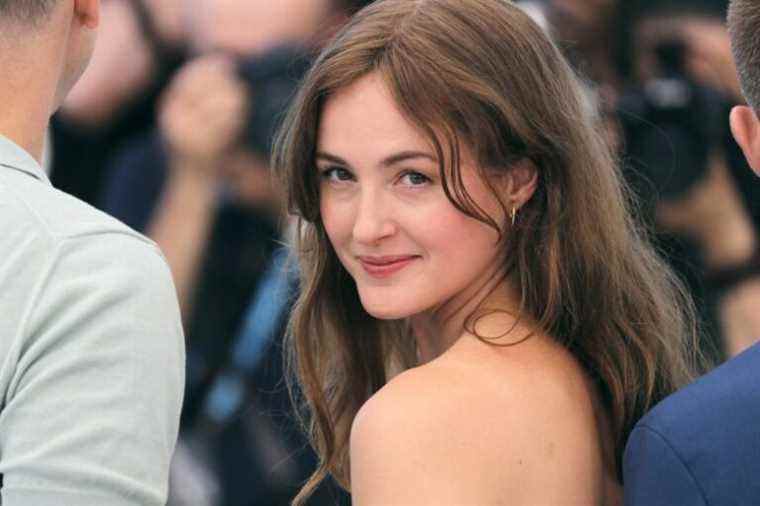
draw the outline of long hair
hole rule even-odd
[[[321,463],[294,501],[299,505],[328,474],[349,490],[348,442],[351,423],[362,404],[386,383],[392,372],[416,365],[413,336],[404,321],[380,321],[367,314],[359,300],[355,284],[336,256],[321,222],[315,152],[322,105],[334,92],[373,72],[381,76],[405,117],[428,137],[437,153],[446,194],[459,211],[496,227],[494,219],[484,214],[466,192],[459,171],[459,145],[467,145],[482,168],[507,171],[519,160],[530,160],[538,170],[538,186],[504,243],[503,261],[522,298],[522,311],[544,331],[569,349],[596,383],[613,426],[618,466],[628,434],[637,420],[656,402],[694,377],[695,315],[688,295],[648,242],[632,217],[631,201],[584,86],[543,31],[517,7],[504,0],[380,0],[358,13],[316,60],[285,119],[275,145],[273,164],[286,189],[289,211],[299,218],[295,246],[301,268],[301,290],[290,319],[286,346],[292,395]]]

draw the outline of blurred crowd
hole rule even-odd
[[[280,352],[285,319],[298,280],[287,261],[288,223],[268,167],[272,136],[315,51],[367,0],[103,0],[101,34],[91,66],[52,122],[46,160],[53,184],[120,219],[158,242],[171,267],[180,301],[187,340],[188,371],[180,438],[172,470],[170,506],[286,505],[314,467],[314,457],[291,414]],[[640,221],[692,290],[701,314],[704,348],[716,364],[751,345],[750,336],[760,337],[760,182],[754,181],[728,128],[728,109],[742,101],[724,25],[726,2],[719,0],[527,0],[520,3],[555,39],[587,82],[589,105],[599,109],[610,141],[617,147],[625,176],[635,190]],[[312,500],[313,504],[347,503],[346,495],[328,482]]]

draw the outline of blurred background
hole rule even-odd
[[[54,185],[92,204],[151,237],[160,245],[173,271],[185,325],[188,362],[185,406],[171,480],[170,506],[286,505],[315,466],[315,458],[293,418],[283,377],[282,340],[285,317],[297,287],[296,276],[286,266],[284,248],[288,241],[288,219],[280,214],[279,192],[270,179],[268,163],[272,134],[315,52],[366,0],[103,0],[100,36],[92,64],[51,124],[46,161]],[[703,347],[716,364],[748,347],[760,334],[760,180],[755,179],[730,135],[727,112],[742,101],[724,25],[726,0],[531,0],[518,3],[551,34],[586,81],[589,101],[599,109],[609,138],[622,160],[623,172],[638,196],[638,218],[694,294],[701,315]],[[327,482],[309,504],[348,504],[347,496]]]

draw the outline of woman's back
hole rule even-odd
[[[355,419],[351,436],[351,472],[352,494],[355,504],[509,504],[616,505],[621,503],[621,488],[616,477],[612,436],[593,387],[580,366],[569,352],[545,336],[535,335],[517,346],[499,347],[486,344],[470,335],[465,335],[448,351],[428,364],[406,371],[391,381],[365,404]]]

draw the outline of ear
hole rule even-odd
[[[760,122],[754,110],[748,106],[737,106],[732,109],[730,116],[730,124],[733,135],[743,152],[749,164],[756,173],[760,176]]]
[[[508,199],[518,210],[530,200],[535,192],[538,182],[538,171],[534,163],[529,158],[524,158],[513,165],[506,174],[505,181],[506,185],[505,194]]]
[[[83,26],[92,30],[96,29],[98,27],[100,19],[100,0],[74,0],[74,12],[75,16]]]

